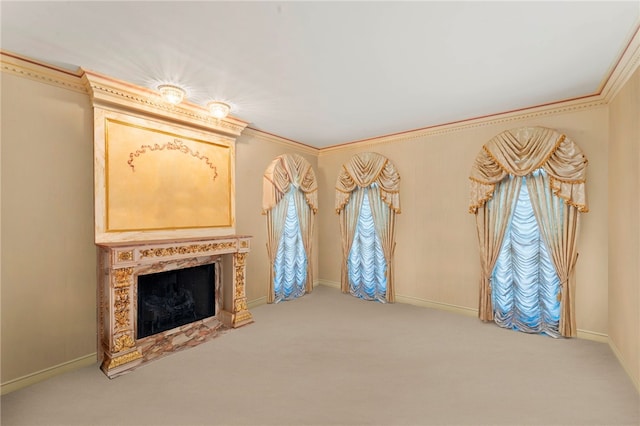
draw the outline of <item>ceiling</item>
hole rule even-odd
[[[233,106],[232,114],[257,129],[319,148],[589,95],[598,93],[640,23],[640,1],[532,2],[291,2],[144,1],[140,2],[14,2],[1,0],[1,49],[75,71],[80,67],[153,89],[161,82],[175,83],[187,88],[189,101],[203,105],[213,99],[225,100]]]

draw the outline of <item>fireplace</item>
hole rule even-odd
[[[253,322],[247,307],[245,291],[245,261],[250,248],[250,236],[229,236],[132,243],[98,243],[100,254],[98,297],[98,355],[102,371],[111,378],[127,372],[142,364],[172,352],[200,344],[229,330]]]
[[[140,339],[210,317],[215,316],[215,263],[143,275],[139,275],[137,279],[137,338]]]

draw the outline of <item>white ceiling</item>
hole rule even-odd
[[[142,86],[154,88],[160,82],[174,82],[187,88],[189,101],[202,105],[216,97],[233,105],[232,115],[249,122],[251,127],[317,147],[328,146],[598,93],[640,22],[640,1],[538,2],[220,2],[153,2],[14,2],[1,0],[1,49],[72,70],[85,68]]]

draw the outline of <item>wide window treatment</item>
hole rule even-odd
[[[395,302],[393,271],[393,260],[395,248],[395,216],[400,213],[400,176],[396,169],[394,164],[385,157],[377,153],[366,152],[354,155],[349,161],[343,165],[336,182],[336,194],[335,203],[336,213],[340,215],[340,222],[343,259],[341,271],[341,288],[344,293],[350,293],[349,264],[349,258],[356,233],[364,198],[366,193],[374,224],[376,234],[379,239],[386,265],[385,275],[386,281],[386,292],[385,297],[387,302]]]
[[[276,299],[274,281],[276,277],[276,262],[281,244],[281,240],[287,224],[287,213],[292,214],[289,210],[289,203],[293,202],[300,232],[300,237],[304,250],[306,262],[289,262],[289,265],[306,266],[305,277],[305,286],[306,292],[311,292],[313,288],[312,257],[312,248],[314,220],[318,205],[317,184],[315,173],[309,162],[301,156],[296,154],[284,154],[275,158],[267,168],[263,176],[263,197],[262,204],[263,214],[267,216],[267,252],[271,263],[268,295],[267,299],[268,303],[273,303]],[[299,275],[301,271],[295,270],[293,275]],[[294,253],[290,248],[289,254]],[[283,271],[281,266],[278,271]]]
[[[579,225],[579,213],[588,211],[585,188],[587,160],[578,146],[566,136],[552,129],[540,127],[526,127],[503,132],[486,143],[476,158],[470,174],[470,201],[469,212],[475,214],[481,261],[479,316],[484,321],[493,320],[491,277],[499,254],[521,180],[513,178],[527,176],[527,186],[531,202],[541,234],[548,249],[560,281],[560,313],[559,332],[562,336],[573,337],[577,333],[575,319],[575,266],[577,258],[576,242]],[[533,174],[536,169],[543,169],[545,173]]]

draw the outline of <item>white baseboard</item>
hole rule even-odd
[[[97,357],[96,352],[88,355],[33,373],[0,384],[0,394],[3,395],[23,388],[61,374],[97,363]]]
[[[611,338],[608,338],[608,342],[609,346],[615,355],[616,357],[638,392],[640,395],[640,383],[639,378],[633,376],[631,372],[621,354],[619,350]]]

